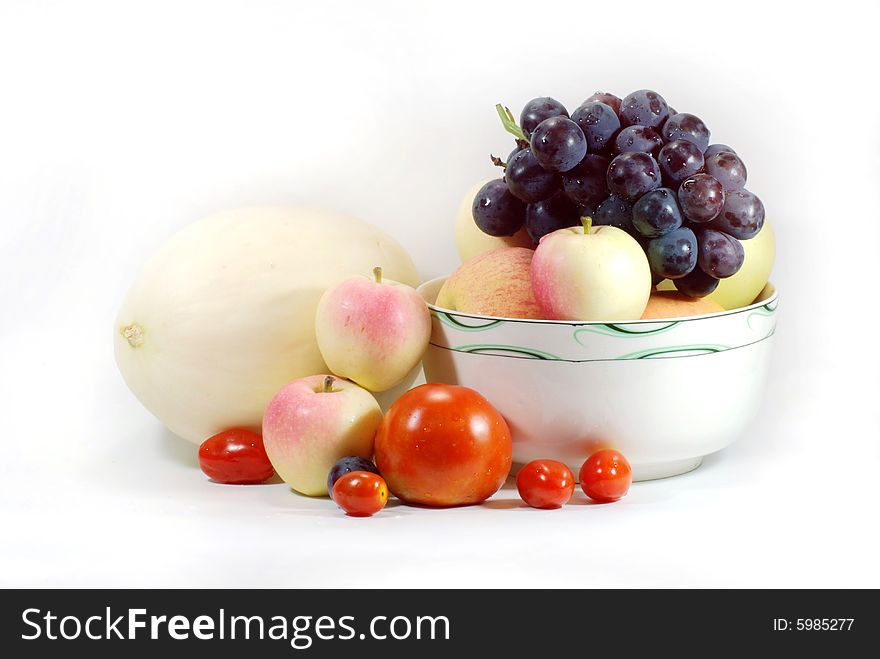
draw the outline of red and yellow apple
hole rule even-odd
[[[476,257],[460,266],[445,282],[438,295],[436,302],[437,306],[466,313],[503,317],[538,319],[543,316],[533,294],[530,276],[533,250],[519,247],[509,247],[495,250]]]
[[[543,312],[543,318],[563,320],[604,321],[632,320],[640,318],[646,307],[651,290],[651,273],[644,251],[637,241],[624,231],[612,226],[592,226],[589,218],[584,218],[582,226],[560,229],[543,237],[535,252],[531,266],[531,280],[535,297]]]
[[[354,277],[326,291],[318,303],[315,322],[316,339],[322,356],[328,368],[335,374],[352,380],[370,391],[377,392],[388,390],[402,381],[420,361],[427,347],[431,330],[430,314],[424,300],[413,288],[382,277],[381,268],[374,268],[374,278]]]
[[[375,433],[382,420],[382,413],[374,397],[366,390],[353,383],[326,375],[316,375],[296,380],[281,388],[269,402],[263,417],[263,440],[266,452],[277,474],[296,491],[309,496],[327,496],[327,474],[338,459],[348,456],[372,457]]]

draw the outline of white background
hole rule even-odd
[[[0,586],[880,586],[877,479],[880,456],[877,295],[880,149],[876,3],[784,7],[770,2],[673,5],[655,2],[445,3],[285,2],[6,2],[0,11]],[[424,278],[447,273],[457,265],[451,219],[465,189],[492,172],[487,153],[506,154],[510,144],[492,108],[500,100],[516,109],[534,95],[554,95],[572,108],[598,88],[622,94],[645,87],[657,89],[678,109],[703,116],[717,141],[733,144],[749,165],[749,187],[763,198],[780,243],[774,280],[782,294],[772,378],[761,417],[746,437],[687,476],[634,486],[628,498],[613,506],[572,505],[552,513],[519,507],[515,490],[504,489],[489,506],[433,511],[396,506],[369,520],[346,519],[330,501],[299,498],[283,486],[225,487],[207,482],[195,464],[195,447],[169,435],[128,392],[112,361],[111,332],[116,309],[144,259],[174,231],[208,212],[241,205],[310,203],[353,213],[390,231],[413,255]],[[718,389],[718,405],[724,405],[724,382],[704,382]]]

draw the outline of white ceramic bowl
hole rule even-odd
[[[737,310],[671,320],[612,323],[526,320],[465,314],[433,305],[445,277],[427,282],[418,289],[432,310],[432,337],[423,362],[427,381],[469,386],[483,394],[506,418],[513,434],[513,460],[520,465],[535,459],[555,459],[566,463],[576,473],[587,456],[599,448],[616,447],[631,462],[635,481],[678,475],[698,467],[704,456],[727,446],[743,433],[760,406],[776,319],[777,294],[769,283],[754,304]]]

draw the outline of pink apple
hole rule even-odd
[[[325,292],[319,302],[316,317],[316,337],[321,354],[328,367],[334,374],[350,379],[373,392],[385,391],[400,383],[420,361],[427,347],[431,330],[430,314],[424,300],[412,287],[382,278],[381,267],[374,269],[374,278],[360,277],[351,278]]]
[[[610,226],[592,227],[590,217],[583,219],[583,226],[561,229],[544,236],[536,250],[531,265],[531,281],[535,296],[546,318],[564,320],[607,321],[634,320],[641,318],[647,304],[652,286],[650,268],[643,250],[637,241],[623,230]]]
[[[367,391],[353,383],[326,375],[316,375],[296,380],[281,388],[270,401],[264,413],[262,430],[265,449],[277,474],[296,491],[309,496],[327,496],[327,475],[337,459],[348,456],[372,457],[374,437],[382,418],[380,407],[374,397]]]
[[[505,247],[482,254],[464,263],[445,282],[436,299],[437,306],[466,313],[501,317],[539,319],[544,317],[532,291],[530,272],[533,250],[521,247]]]

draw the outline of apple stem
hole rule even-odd
[[[508,108],[499,103],[495,106],[497,112],[506,131],[515,136],[518,140],[522,140],[528,144],[529,140],[528,139],[522,130],[516,123],[514,116]]]
[[[333,389],[333,385],[335,381],[334,377],[329,375],[324,378],[322,393],[331,393]]]
[[[374,278],[376,283],[381,284],[382,282],[382,267],[378,266],[373,268],[373,272]]]
[[[582,216],[580,219],[584,230],[584,234],[587,235],[590,233],[592,225],[592,220],[591,216]]]

